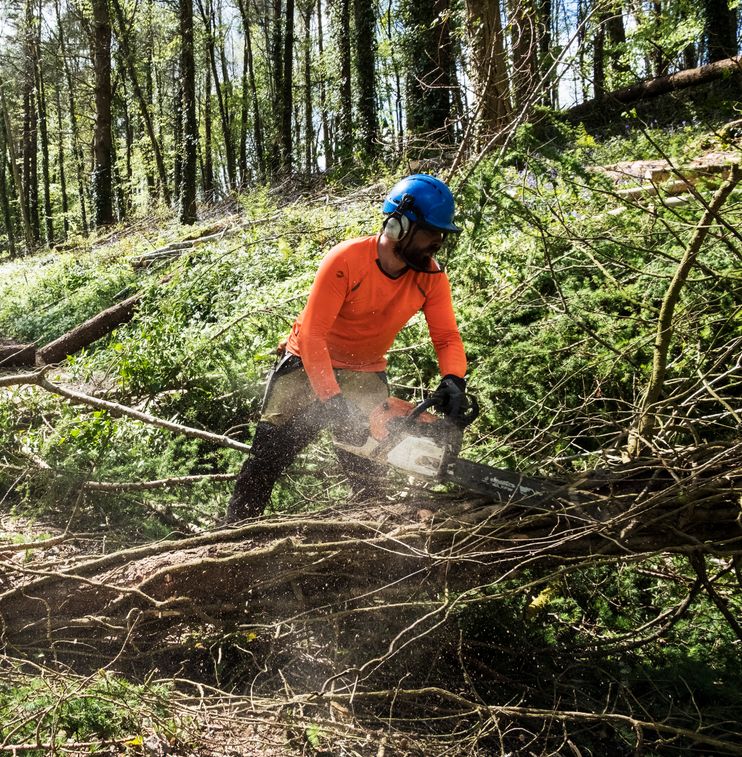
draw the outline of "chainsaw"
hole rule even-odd
[[[556,486],[542,479],[530,478],[513,471],[496,468],[458,457],[461,447],[464,428],[477,417],[479,410],[475,397],[468,395],[464,413],[455,419],[430,412],[438,403],[434,395],[416,405],[391,396],[374,409],[369,417],[369,436],[363,445],[355,446],[336,440],[336,445],[350,453],[383,464],[389,465],[416,478],[429,481],[454,483],[467,491],[503,500],[544,497],[556,490]]]

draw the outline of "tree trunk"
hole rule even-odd
[[[239,179],[241,188],[247,187],[248,182],[247,149],[247,139],[249,112],[248,104],[249,100],[249,80],[248,76],[249,56],[248,39],[246,34],[243,39],[243,67],[241,79],[241,92],[240,103],[241,107],[240,120],[239,153]]]
[[[57,147],[57,154],[62,210],[63,240],[67,239],[69,232],[69,201],[67,191],[65,164],[64,135],[61,102],[61,95],[60,88],[58,85],[55,90],[57,117],[58,140]]]
[[[602,99],[606,91],[605,58],[605,28],[606,12],[596,12],[593,17],[596,23],[596,28],[593,37],[593,91],[595,99]]]
[[[333,141],[330,127],[326,101],[326,90],[325,77],[320,77],[320,105],[325,168],[327,171],[334,165],[334,158]],[[322,18],[322,4],[321,0],[317,0],[316,11],[318,26],[318,48],[320,60],[324,65],[324,42]]]
[[[159,179],[161,193],[166,205],[171,206],[171,196],[165,164],[159,142],[154,127],[147,98],[145,96],[140,85],[135,65],[129,37],[128,26],[119,0],[111,0],[118,28],[118,40],[131,84],[135,95],[154,156]]]
[[[204,145],[202,150],[203,162],[203,170],[202,181],[204,196],[207,203],[213,202],[215,193],[213,163],[212,124],[212,116],[211,105],[212,99],[211,72],[210,65],[206,64],[204,74],[205,78],[204,83],[204,113],[203,117],[204,129]]]
[[[558,85],[556,75],[556,71],[552,69],[554,58],[552,50],[552,21],[553,5],[552,0],[537,0],[538,4],[539,44],[539,71],[543,80],[542,93],[540,103],[548,107],[553,107],[558,100]]]
[[[37,163],[38,137],[37,130],[36,89],[36,23],[33,0],[26,0],[25,35],[24,46],[26,56],[23,83],[23,130],[22,153],[24,202],[32,231],[33,240],[36,244],[40,239]]]
[[[237,189],[237,172],[234,145],[231,132],[231,125],[228,107],[225,97],[228,82],[224,82],[224,90],[220,80],[217,67],[214,27],[214,14],[210,0],[207,0],[207,6],[203,4],[202,0],[197,0],[199,12],[203,22],[206,35],[208,62],[211,68],[220,116],[222,132],[224,141],[228,184],[231,190]]]
[[[653,39],[654,43],[652,50],[651,57],[653,72],[654,77],[666,76],[669,68],[669,61],[662,46],[662,41],[661,26],[663,15],[662,0],[653,0],[652,5],[652,21],[654,29]]]
[[[113,210],[111,104],[112,95],[111,86],[111,30],[108,6],[108,0],[92,0],[93,22],[93,48],[92,53],[95,77],[95,120],[93,146],[94,158],[92,185],[94,212],[94,222],[97,227],[112,224],[114,220]]]
[[[2,208],[3,222],[6,232],[8,252],[11,259],[17,255],[16,251],[12,216],[8,194],[8,189],[6,175],[7,156],[6,143],[6,137],[4,123],[0,122],[0,207]]]
[[[291,174],[293,166],[293,146],[292,123],[293,101],[293,59],[294,37],[294,0],[286,0],[285,16],[286,20],[283,41],[284,52],[283,57],[283,69],[281,95],[281,172],[287,175]]]
[[[351,38],[350,19],[350,0],[335,0],[334,27],[336,42],[339,51],[340,63],[340,107],[338,136],[335,154],[335,159],[342,164],[346,165],[352,160],[353,142],[352,78]]]
[[[257,173],[261,182],[265,177],[266,171],[264,150],[263,125],[258,99],[258,93],[254,70],[252,44],[252,39],[249,16],[247,12],[247,0],[238,0],[238,5],[242,21],[245,44],[245,49],[249,90],[253,113],[253,137],[257,166]]]
[[[183,89],[182,74],[180,70],[180,61],[177,62],[177,69],[174,78],[177,83],[176,90],[174,97],[174,103],[172,121],[172,127],[174,151],[173,168],[174,202],[176,206],[180,209],[180,201],[182,186],[184,155],[183,130]]]
[[[41,143],[42,170],[45,238],[47,246],[51,247],[54,243],[54,229],[51,200],[49,150],[49,143],[46,96],[38,44],[35,42],[35,67],[38,115],[38,121]]]
[[[355,20],[354,39],[356,74],[358,85],[358,102],[360,142],[363,153],[368,158],[373,158],[378,152],[378,127],[376,73],[376,30],[375,3],[370,0],[354,0],[354,14]]]
[[[737,8],[728,0],[703,0],[704,14],[704,33],[707,50],[707,59],[709,63],[736,56],[738,51],[737,38]]]
[[[710,64],[696,69],[686,70],[670,75],[652,79],[624,88],[606,94],[603,99],[591,99],[569,109],[566,113],[570,120],[579,121],[595,113],[605,114],[605,107],[611,105],[622,106],[642,100],[662,95],[671,92],[706,83],[732,75],[740,76],[740,58],[732,58]]]
[[[539,82],[539,27],[538,10],[534,0],[510,0],[510,5],[512,60],[512,81],[515,104],[517,109],[523,108],[527,104]]]
[[[311,22],[314,0],[309,0],[303,8],[304,38],[304,59],[303,63],[304,73],[304,110],[305,132],[305,168],[307,175],[311,175],[315,170],[314,147],[313,105],[311,67]]]
[[[38,361],[43,364],[52,364],[60,362],[69,356],[107,335],[115,328],[131,320],[138,304],[142,299],[142,294],[136,294],[100,312],[53,341],[40,348],[37,353]]]
[[[55,0],[55,8],[57,24],[57,30],[63,67],[67,86],[69,115],[72,141],[72,151],[77,183],[78,198],[80,209],[80,218],[83,236],[87,236],[88,232],[83,155],[78,130],[74,89],[67,51],[66,36],[60,12],[59,0]]]
[[[282,98],[283,86],[282,81],[284,69],[282,59],[283,44],[282,39],[283,32],[282,19],[282,0],[273,0],[270,42],[270,77],[271,99],[273,108],[272,121],[272,130],[274,137],[271,144],[271,174],[275,173],[276,169],[281,163],[281,142],[280,138],[283,121],[281,109],[283,103]]]
[[[490,3],[485,0],[467,0],[468,33],[472,50],[472,76],[478,103],[478,134],[481,143],[489,143],[505,126],[511,113],[511,106],[502,27],[498,3]]]
[[[2,111],[2,119],[11,170],[12,177],[15,185],[24,231],[27,253],[34,248],[34,240],[32,227],[28,214],[28,209],[25,201],[26,197],[21,171],[19,170],[14,141],[14,134],[4,94],[4,81],[0,77],[0,111]]]
[[[196,114],[195,73],[193,20],[193,0],[179,0],[180,10],[179,14],[181,45],[181,78],[183,125],[182,129],[183,151],[182,182],[179,194],[180,208],[179,217],[182,224],[192,224],[197,220],[196,197],[198,129]]]
[[[133,166],[134,132],[129,104],[129,99],[126,92],[124,91],[121,98],[122,114],[124,130],[125,146],[125,158],[126,178],[122,185],[124,197],[124,207],[126,215],[130,214],[133,208],[133,199],[132,195],[133,187]]]

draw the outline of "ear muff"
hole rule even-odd
[[[386,218],[383,227],[384,234],[393,241],[400,241],[408,234],[410,227],[410,220],[405,216],[396,211]]]

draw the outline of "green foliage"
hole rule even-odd
[[[120,677],[102,671],[90,679],[79,681],[62,677],[43,677],[29,678],[16,685],[6,682],[0,684],[0,736],[5,744],[30,744],[37,743],[62,746],[67,742],[103,741],[128,739],[131,745],[141,745],[143,736],[153,732],[153,722],[157,723],[159,735],[172,738],[177,733],[177,722],[173,719],[168,702],[170,689],[164,685],[135,685]]]
[[[135,279],[129,263],[118,254],[110,257],[91,254],[66,253],[61,255],[50,254],[41,258],[35,258],[32,266],[20,261],[4,263],[0,269],[0,335],[21,342],[36,342],[42,345],[54,339],[123,297]]]

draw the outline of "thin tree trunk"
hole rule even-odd
[[[107,0],[92,0],[93,20],[93,48],[92,53],[95,77],[95,119],[93,148],[94,154],[94,164],[92,181],[95,225],[99,227],[114,223],[113,210],[111,104],[112,95],[111,86],[111,28]]]
[[[111,0],[117,23],[119,35],[118,40],[131,84],[140,109],[141,116],[150,141],[155,160],[163,199],[167,205],[171,206],[171,197],[166,169],[159,141],[155,132],[148,103],[140,86],[129,39],[127,23],[119,0]]]
[[[198,128],[196,114],[195,73],[193,17],[193,0],[180,0],[181,76],[183,122],[182,128],[183,150],[182,183],[179,195],[180,205],[179,219],[182,224],[193,224],[197,219],[196,196]]]
[[[282,0],[273,0],[271,25],[270,60],[272,74],[270,78],[273,110],[273,133],[276,137],[272,140],[271,151],[271,173],[275,173],[275,168],[281,165],[281,132],[283,121],[281,109],[283,104],[282,94],[283,90],[282,80],[284,71],[282,58],[283,42],[282,9],[283,5]]]
[[[332,137],[330,130],[326,101],[326,86],[324,76],[320,80],[320,105],[322,129],[322,135],[324,148],[325,166],[326,171],[333,166],[334,160],[334,155]],[[317,0],[318,38],[318,46],[320,61],[324,64],[324,45],[322,15],[322,4],[321,0]]]
[[[65,165],[64,136],[61,103],[61,96],[60,89],[58,86],[55,90],[57,117],[58,140],[57,147],[57,152],[62,210],[63,239],[66,239],[69,233],[69,202],[67,192]]]
[[[0,123],[0,206],[2,207],[3,221],[6,232],[8,251],[10,258],[14,258],[17,254],[13,227],[13,221],[8,194],[6,175],[7,156],[5,128],[4,123]]]
[[[214,34],[214,22],[213,9],[209,0],[205,8],[202,0],[197,0],[198,9],[204,25],[206,36],[207,51],[214,82],[214,87],[217,99],[225,148],[226,166],[229,189],[235,190],[237,186],[237,171],[228,105],[225,99],[228,82],[224,82],[224,90],[218,74]]]
[[[293,57],[294,35],[294,0],[286,0],[286,7],[285,11],[286,19],[283,41],[284,52],[283,57],[283,67],[281,101],[281,169],[284,174],[291,174],[293,166],[293,146],[292,123],[293,101]]]
[[[202,180],[204,196],[207,203],[212,202],[214,198],[213,146],[212,142],[211,81],[211,70],[209,65],[206,65],[204,74],[205,78],[204,89],[204,145],[202,150],[203,160],[203,176]]]
[[[3,126],[5,131],[5,139],[9,156],[12,175],[15,185],[24,231],[27,252],[31,252],[34,246],[34,238],[27,206],[25,202],[26,194],[23,183],[23,178],[18,166],[12,126],[4,95],[4,81],[0,77],[0,109],[2,113]]]
[[[265,160],[265,154],[262,117],[258,101],[258,93],[254,70],[251,36],[249,22],[246,11],[243,15],[244,32],[248,55],[248,70],[253,110],[253,122],[254,144],[258,166],[258,174],[261,180],[264,180],[266,175]],[[240,0],[241,9],[245,0]]]
[[[49,150],[49,140],[47,124],[47,104],[38,44],[35,43],[35,64],[38,116],[38,120],[41,142],[42,170],[44,213],[44,227],[47,246],[51,247],[54,242],[54,229],[51,200]]]
[[[305,132],[305,163],[307,176],[314,173],[314,138],[312,88],[311,65],[311,19],[314,2],[310,0],[303,9],[303,18],[305,38],[304,43],[304,110]]]
[[[243,189],[248,183],[247,150],[248,115],[249,89],[248,69],[249,65],[249,51],[247,34],[243,39],[243,67],[241,79],[241,92],[240,103],[241,107],[240,120],[239,153],[239,165],[240,185]]]
[[[69,116],[71,132],[73,161],[75,166],[82,232],[85,237],[88,233],[88,228],[85,189],[83,157],[77,124],[76,105],[72,78],[67,51],[65,34],[60,11],[59,0],[55,0],[55,7],[59,45],[67,87]]]
[[[593,17],[596,22],[596,26],[595,33],[593,37],[593,85],[594,97],[602,99],[606,91],[605,62],[605,28],[606,14],[604,13],[596,13]]]
[[[179,69],[180,67],[180,61],[177,65],[177,70],[174,77],[177,82],[176,92],[174,98],[174,113],[172,119],[172,126],[174,146],[173,174],[174,196],[174,203],[180,210],[180,202],[182,190],[183,169],[184,159],[183,128],[183,89],[182,74]]]
[[[35,31],[36,23],[33,0],[26,0],[25,56],[23,100],[23,178],[24,200],[35,243],[40,240],[37,164],[38,141],[36,101],[36,56]]]
[[[123,184],[124,202],[127,216],[133,208],[132,186],[133,170],[133,146],[134,136],[129,101],[124,90],[121,100],[122,106],[122,115],[124,124],[126,180]]]

